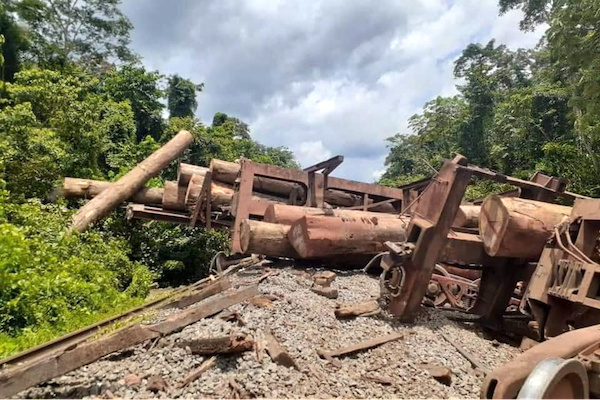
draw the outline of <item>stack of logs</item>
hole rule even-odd
[[[241,247],[244,253],[304,259],[319,259],[345,255],[374,254],[385,250],[384,245],[386,241],[404,241],[411,216],[341,209],[324,209],[272,204],[267,208],[263,221],[247,219],[242,221],[240,233]],[[461,205],[452,227],[478,233],[486,253],[492,257],[538,259],[547,241],[553,236],[555,227],[561,224],[571,213],[571,207],[524,199],[492,195],[487,198],[481,206]],[[455,234],[450,234],[448,240],[455,240]]]
[[[342,207],[353,207],[362,202],[362,196],[328,188],[324,195],[326,208],[312,208],[299,206],[306,202],[306,191],[298,184],[266,177],[255,177],[253,188],[253,199],[270,202],[262,221],[247,219],[242,221],[240,232],[241,250],[247,254],[260,254],[268,256],[304,259],[320,259],[341,256],[370,255],[383,251],[385,241],[404,241],[410,219],[410,215],[399,215],[390,204],[381,204],[366,211],[347,209]],[[481,206],[465,204],[461,205],[452,226],[479,235],[486,253],[493,257],[510,257],[537,260],[546,242],[554,234],[554,227],[570,214],[570,207],[511,197],[489,196]],[[221,160],[213,159],[208,168],[184,163],[179,164],[177,181],[166,181],[163,188],[143,187],[132,195],[128,200],[142,206],[151,206],[188,215],[198,204],[206,176],[210,171],[210,204],[212,209],[230,218],[235,217],[236,203],[235,183],[240,171],[240,164]],[[65,178],[61,193],[67,198],[94,198],[114,183],[85,179]],[[190,220],[182,217],[181,224]]]
[[[206,174],[211,171],[210,202],[211,210],[235,216],[235,196],[234,185],[240,170],[240,163],[212,159],[209,168],[183,163],[179,165],[177,181],[166,181],[163,188],[143,187],[128,199],[132,202],[178,212],[189,212],[194,209],[200,196]],[[276,204],[286,204],[290,203],[302,205],[306,202],[306,191],[300,184],[264,177],[255,177],[254,185],[253,200],[261,200]],[[93,198],[115,183],[103,181],[66,177],[61,190],[61,195],[67,198]],[[334,189],[327,189],[324,194],[324,200],[327,207],[350,207],[362,204],[362,196]],[[396,212],[391,204],[380,204],[372,208],[373,212],[388,213]]]

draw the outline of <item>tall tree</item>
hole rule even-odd
[[[113,68],[101,77],[102,83],[104,89],[110,97],[117,101],[128,101],[130,104],[135,117],[137,137],[138,141],[143,139],[148,135],[158,140],[162,135],[164,128],[162,113],[164,106],[161,101],[165,94],[163,89],[161,89],[161,81],[164,77],[157,71],[147,71],[143,66],[129,65],[125,65],[119,68]]]
[[[491,40],[484,46],[477,44],[470,44],[462,53],[455,63],[454,75],[458,78],[465,78],[466,84],[458,86],[469,106],[470,116],[463,127],[460,142],[460,146],[465,156],[475,163],[482,165],[488,165],[489,144],[487,141],[486,132],[492,121],[496,95],[498,91],[529,85],[528,67],[531,62],[527,53],[523,51],[512,52],[503,45],[496,46],[495,41]]]
[[[205,84],[194,84],[191,80],[183,78],[176,74],[170,77],[167,91],[168,101],[168,106],[170,117],[177,117],[181,118],[188,117],[193,117],[198,105],[196,98],[196,92],[201,92]]]
[[[6,0],[10,10],[16,14],[27,26],[32,45],[30,51],[34,61],[45,67],[53,67],[64,68],[68,63],[73,61],[94,69],[98,69],[108,62],[119,60],[130,61],[135,58],[129,48],[131,23],[123,14],[119,8],[120,0]]]
[[[521,9],[525,15],[520,23],[521,30],[532,30],[537,24],[548,22],[550,18],[551,11],[553,3],[558,3],[551,0],[499,0],[500,12],[502,15],[512,9]]]

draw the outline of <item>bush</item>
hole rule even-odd
[[[194,228],[155,221],[144,221],[136,220],[126,221],[121,212],[112,214],[99,228],[107,232],[111,232],[127,240],[131,247],[130,258],[147,266],[155,275],[158,282],[164,285],[175,285],[191,283],[207,276],[211,258],[219,251],[226,251],[229,247],[229,237],[226,231],[208,230],[200,227]]]
[[[6,204],[0,199],[0,357],[46,341],[62,333],[74,330],[143,302],[149,290],[153,275],[145,266],[128,258],[128,247],[125,241],[97,231],[90,231],[84,234],[69,234],[64,229],[70,214],[62,205],[43,205],[36,201],[20,204]]]

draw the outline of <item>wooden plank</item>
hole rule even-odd
[[[161,307],[162,309],[171,308],[184,308],[224,291],[231,288],[231,282],[227,279],[223,279],[215,282],[205,287],[186,296],[180,298]]]
[[[292,357],[279,342],[271,332],[267,332],[265,335],[266,344],[266,348],[269,355],[275,363],[282,365],[289,368],[291,367],[300,370],[296,362]]]
[[[193,354],[204,355],[225,354],[242,352],[252,350],[254,346],[254,340],[243,333],[237,332],[226,336],[206,338],[195,338],[191,340],[186,340],[178,343],[177,345],[184,348],[189,347]]]
[[[138,324],[127,327],[108,336],[92,341],[83,343],[43,359],[5,370],[0,373],[0,398],[7,398],[29,387],[56,377],[93,362],[106,355],[176,331],[199,320],[215,314],[235,304],[249,299],[259,293],[257,284],[227,294],[223,294],[209,299],[199,307],[183,311],[168,317],[165,321],[151,325],[144,325]]]
[[[186,386],[190,383],[197,379],[205,372],[216,364],[217,357],[213,356],[207,360],[202,363],[199,367],[187,375],[179,386],[180,389]]]
[[[379,346],[388,342],[397,340],[403,338],[404,334],[400,332],[394,332],[394,333],[360,342],[356,344],[341,348],[337,350],[330,351],[320,350],[322,349],[317,350],[318,354],[323,358],[343,356],[354,353],[364,350]]]

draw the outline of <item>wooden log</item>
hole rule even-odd
[[[491,195],[486,198],[482,204],[479,228],[485,251],[493,257],[506,257],[532,259],[538,260],[546,243],[554,233],[554,227],[571,214],[572,207],[518,198],[510,198]]]
[[[165,181],[164,185],[164,189],[162,201],[162,206],[164,209],[177,210],[186,210],[185,199],[187,188],[178,186],[176,181]]]
[[[324,190],[324,201],[330,204],[342,207],[349,207],[361,205],[363,200],[361,196],[342,191],[343,190],[330,189]]]
[[[189,347],[193,354],[204,355],[225,354],[242,352],[252,350],[254,346],[254,341],[245,334],[238,332],[225,336],[210,338],[197,338],[190,340],[186,340],[176,343],[180,347]]]
[[[233,184],[237,178],[241,167],[239,163],[231,162],[226,161],[217,159],[212,159],[209,168],[211,172],[213,179],[214,180],[226,183]]]
[[[7,398],[29,387],[66,373],[88,364],[116,351],[177,331],[188,325],[215,314],[233,305],[246,300],[258,294],[258,286],[254,285],[231,293],[216,296],[207,301],[200,307],[185,310],[170,316],[164,321],[149,325],[136,324],[117,331],[105,337],[80,344],[52,354],[48,357],[0,371],[0,398]]]
[[[200,196],[206,173],[200,173],[198,174],[193,174],[188,183],[186,192],[185,197],[185,209],[192,209],[196,204]]]
[[[193,136],[187,131],[182,130],[163,146],[122,177],[111,187],[103,191],[96,197],[91,200],[85,205],[79,209],[72,219],[71,229],[82,232],[88,229],[90,225],[104,217],[125,200],[131,197],[144,186],[146,182],[155,176],[171,162],[179,156],[193,141]]]
[[[283,204],[272,204],[266,209],[263,220],[267,222],[287,225],[291,225],[305,215],[324,216],[351,218],[379,218],[400,219],[409,222],[410,217],[401,217],[396,214],[379,213],[356,210],[334,209],[327,209],[287,205]]]
[[[479,221],[481,206],[475,205],[461,205],[458,210],[452,226],[456,227],[475,228],[479,227]]]
[[[200,175],[204,176],[209,169],[210,168],[184,163],[180,163],[178,168],[177,185],[183,187],[187,187],[192,179],[193,175]]]
[[[60,192],[60,196],[66,198],[81,198],[90,199],[97,196],[106,189],[115,184],[111,182],[87,179],[81,179],[77,178],[65,177]],[[162,205],[163,188],[158,188],[142,187],[129,198],[125,200],[148,205]]]
[[[267,351],[272,360],[276,363],[284,366],[290,368],[295,368],[296,370],[300,370],[296,362],[293,358],[279,342],[272,333],[269,332],[265,334],[266,346]]]
[[[235,193],[233,186],[225,183],[212,181],[211,188],[211,207],[235,207],[234,202]],[[252,201],[256,201],[272,203],[278,203],[285,202],[286,199],[270,195],[263,193],[253,192],[252,197]]]
[[[346,218],[306,215],[291,225],[288,237],[292,246],[301,257],[308,258],[326,257],[339,254],[373,254],[384,251],[384,242],[389,241],[402,241],[406,239],[406,230],[408,225],[405,221],[398,219],[371,217],[373,218]]]
[[[306,200],[306,193],[299,184],[295,183],[271,178],[261,177],[254,177],[253,190],[255,192],[271,194],[288,199],[292,191],[296,190],[299,202],[302,203]],[[241,168],[239,163],[229,162],[212,158],[210,165],[213,181],[217,181],[233,185],[238,175]]]
[[[242,221],[240,228],[240,236],[241,248],[244,254],[259,254],[269,256],[294,258],[298,256],[291,245],[288,238],[288,234],[290,226],[246,219]]]

